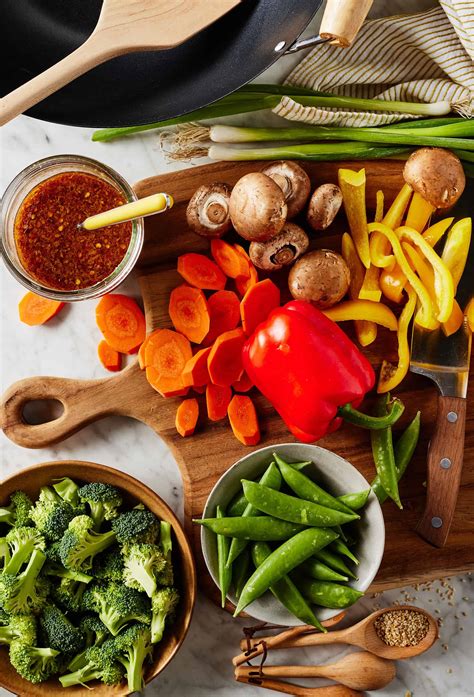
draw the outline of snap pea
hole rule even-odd
[[[307,467],[308,465],[312,464],[312,461],[302,461],[300,462],[290,463],[286,463],[288,464],[294,469],[298,471],[300,471]]]
[[[311,577],[316,580],[326,581],[347,582],[349,581],[349,577],[341,574],[331,568],[322,562],[313,557],[309,559],[300,566],[297,571],[302,570],[306,575]]]
[[[331,568],[352,579],[358,579],[355,575],[348,567],[343,560],[336,554],[328,549],[322,549],[314,555],[316,559],[322,562]]]
[[[354,513],[349,514],[335,510],[276,491],[257,483],[246,480],[242,480],[243,489],[247,500],[259,510],[271,516],[292,522],[311,526],[324,527],[330,527],[357,519],[358,515]]]
[[[248,549],[245,549],[234,562],[232,566],[232,580],[235,594],[237,598],[239,598],[242,590],[249,577],[250,563],[250,554]]]
[[[363,508],[367,502],[371,490],[370,488],[363,491],[352,493],[345,494],[341,496],[337,497],[339,501],[343,503],[353,511],[357,511]]]
[[[245,585],[240,596],[234,616],[236,616],[251,603],[262,595],[267,590],[296,567],[335,539],[338,535],[333,530],[318,528],[308,528],[296,534],[273,551],[255,571]],[[265,518],[255,518],[255,520],[264,520]]]
[[[285,540],[304,529],[302,525],[282,520],[269,516],[255,516],[246,518],[238,517],[212,518],[197,520],[193,520],[194,523],[203,525],[217,534],[252,541],[278,541]]]
[[[339,407],[338,414],[346,421],[354,425],[371,430],[382,430],[394,424],[399,419],[403,412],[405,407],[401,400],[396,398],[386,405],[390,408],[383,413],[372,416],[358,411],[349,404]]]
[[[346,544],[341,539],[337,539],[330,546],[331,550],[338,554],[345,556],[355,563],[357,565],[359,565],[359,561]]]
[[[394,453],[391,427],[389,426],[381,430],[375,431],[371,431],[371,442],[374,461],[377,473],[380,478],[381,483],[388,496],[393,500],[401,510],[403,507],[399,497],[397,473]],[[379,398],[375,406],[375,414],[382,415],[386,413],[390,397],[388,393]]]
[[[243,512],[248,504],[248,502],[244,495],[243,490],[240,490],[234,497],[229,505],[227,509],[227,515],[232,517],[241,516]]]
[[[405,472],[412,458],[418,442],[420,433],[421,415],[419,410],[415,417],[396,442],[394,446],[394,455],[398,482]],[[371,485],[372,489],[381,503],[385,502],[388,496],[382,485],[379,475],[377,475]]]
[[[352,605],[365,594],[351,587],[330,582],[307,579],[302,579],[297,582],[297,586],[308,600],[317,605],[324,607],[336,609],[341,609],[346,608]]]
[[[272,489],[278,490],[281,487],[282,479],[280,471],[273,461],[265,471],[260,479],[260,483]],[[238,558],[239,554],[244,550],[248,543],[246,540],[234,538],[230,544],[229,552],[227,560],[227,565],[230,566],[234,560]],[[242,517],[248,517],[261,515],[261,513],[248,502],[246,507],[242,513]]]
[[[346,534],[342,526],[341,525],[337,525],[336,527],[335,525],[335,530],[336,530],[340,538],[344,541],[346,541]]]
[[[219,585],[221,592],[221,607],[224,608],[232,577],[232,568],[226,566],[229,544],[229,539],[220,534],[217,534],[217,546],[218,568]],[[224,515],[223,509],[219,506],[217,506],[216,513],[218,519],[222,519]]]
[[[272,593],[287,610],[305,624],[311,625],[323,632],[327,631],[321,624],[308,604],[300,592],[291,579],[287,576],[283,576],[280,580],[276,581],[269,589]],[[257,542],[252,545],[251,553],[253,562],[256,568],[260,567],[267,558],[271,555],[272,551],[269,545],[264,542]]]

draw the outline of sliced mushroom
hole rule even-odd
[[[403,175],[405,180],[422,198],[430,203],[435,208],[448,208],[454,205],[464,191],[466,181],[464,171],[460,160],[455,154],[448,150],[440,148],[420,148],[411,154],[404,167]]]
[[[230,199],[230,214],[233,226],[240,236],[250,241],[267,241],[279,233],[285,224],[287,215],[287,207],[282,190],[270,177],[259,172],[254,172],[243,176],[235,185],[232,191]]]
[[[342,204],[342,193],[338,185],[328,183],[320,186],[314,191],[311,197],[307,213],[307,220],[312,229],[316,231],[323,230],[330,226],[338,212]]]
[[[283,160],[273,162],[262,169],[261,172],[272,178],[282,190],[284,194],[287,207],[287,218],[290,219],[297,215],[304,207],[310,194],[311,186],[310,178],[303,168],[295,162]]]
[[[249,255],[254,265],[261,269],[268,271],[278,270],[287,265],[291,264],[307,250],[309,243],[308,237],[301,227],[291,222],[287,222],[280,233],[268,241],[264,242],[251,242],[249,249]]]
[[[231,189],[226,183],[216,182],[209,185],[202,185],[195,192],[189,202],[187,207],[186,216],[188,224],[194,232],[204,237],[213,238],[222,237],[231,227],[229,208]]]
[[[322,249],[310,252],[301,257],[291,268],[289,276],[289,289],[293,298],[310,302],[320,309],[325,309],[340,301],[348,291],[350,280],[350,274],[349,269],[342,256],[331,250]]]

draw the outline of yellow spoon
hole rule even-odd
[[[125,204],[89,217],[77,226],[88,231],[96,230],[104,227],[164,212],[172,207],[174,202],[172,196],[166,193],[157,193],[130,203]]]

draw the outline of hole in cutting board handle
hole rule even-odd
[[[51,422],[61,417],[64,412],[64,406],[58,399],[40,399],[38,400],[31,400],[25,403],[22,408],[22,417],[24,422],[29,425],[39,425]]]

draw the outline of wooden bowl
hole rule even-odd
[[[165,633],[163,641],[156,645],[152,661],[147,668],[144,678],[147,684],[154,679],[168,664],[180,648],[189,627],[196,597],[196,574],[194,561],[190,546],[180,523],[166,503],[154,492],[136,479],[121,471],[99,464],[80,461],[58,461],[42,463],[22,470],[5,479],[1,486],[0,505],[7,503],[10,494],[17,490],[24,490],[34,501],[38,496],[40,487],[49,484],[53,479],[69,476],[75,480],[84,482],[99,481],[112,484],[121,490],[125,504],[132,507],[141,502],[158,517],[171,523],[174,533],[174,563],[176,570],[176,581],[181,597],[175,622]],[[90,688],[79,686],[63,688],[56,677],[39,684],[31,684],[20,677],[10,663],[6,647],[0,647],[0,685],[18,696],[43,697],[47,695],[73,695],[77,697],[90,697],[91,693]],[[112,697],[127,695],[128,691],[125,682],[113,687],[94,681],[89,684],[94,687],[93,696]]]

